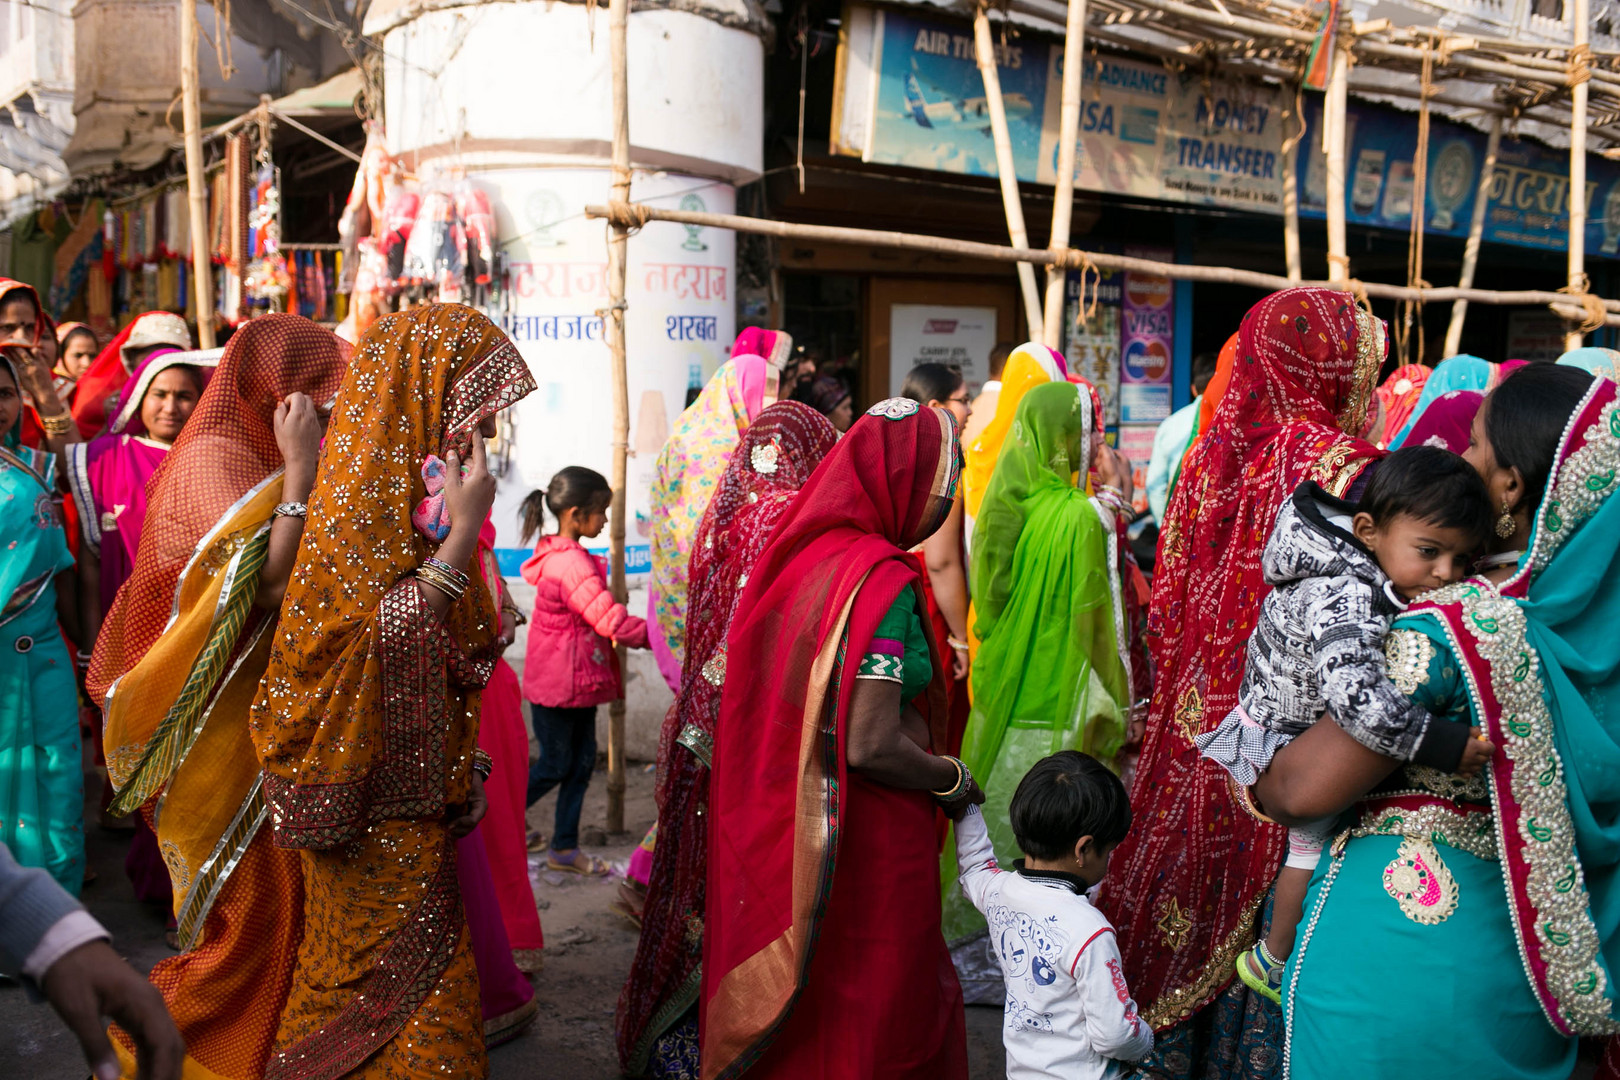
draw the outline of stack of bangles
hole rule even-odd
[[[74,421],[71,412],[64,412],[55,416],[39,416],[40,426],[48,437],[60,437],[66,435],[72,430]]]
[[[957,757],[946,755],[941,759],[954,765],[957,771],[956,784],[947,790],[930,792],[941,806],[948,811],[967,798],[973,789],[974,782],[971,773],[965,764]]]
[[[479,774],[486,782],[490,779],[493,769],[493,762],[491,756],[481,748],[474,748],[474,760],[472,766],[473,771]]]
[[[459,600],[471,583],[468,575],[445,561],[430,556],[417,568],[416,575],[419,580],[433,586],[451,598],[452,602]]]
[[[957,638],[953,636],[947,636],[947,642],[948,646],[955,651],[965,653],[970,651],[970,647],[968,642]]]

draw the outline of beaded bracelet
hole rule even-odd
[[[452,580],[458,583],[465,589],[470,583],[470,578],[465,572],[448,563],[433,556],[429,556],[424,559],[423,566],[432,568],[441,571]]]

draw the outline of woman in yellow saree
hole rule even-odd
[[[261,1076],[285,1001],[301,926],[301,882],[297,855],[272,846],[247,718],[267,661],[269,638],[304,520],[292,515],[273,516],[276,506],[308,499],[321,434],[313,402],[329,402],[342,377],[348,348],[329,332],[296,315],[271,315],[248,323],[230,340],[208,392],[151,481],[143,541],[135,567],[102,627],[88,677],[89,692],[105,703],[105,751],[120,813],[147,805],[171,880],[182,954],[160,962],[150,974],[187,1042],[187,1078],[245,1080]],[[133,1043],[114,1032],[125,1076],[135,1076]]]
[[[485,806],[475,746],[482,689],[499,651],[497,606],[473,555],[494,491],[480,435],[498,411],[532,392],[535,384],[515,346],[482,314],[461,305],[432,304],[382,318],[360,340],[334,405],[300,548],[251,722],[277,847],[298,851],[304,879],[304,926],[288,999],[265,1075],[268,1080],[362,1077],[481,1077],[487,1074],[477,976],[458,887],[453,840],[474,828]]]

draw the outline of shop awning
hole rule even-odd
[[[353,117],[355,100],[363,89],[364,83],[358,68],[349,68],[313,86],[298,90],[270,102],[269,107],[272,114],[285,118],[346,116]],[[227,134],[257,119],[257,109],[244,113],[207,132],[205,137],[215,137]]]

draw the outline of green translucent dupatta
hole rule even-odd
[[[1110,763],[1124,742],[1130,702],[1128,643],[1120,584],[1119,530],[1113,512],[1076,485],[1076,475],[1085,476],[1097,444],[1091,393],[1085,386],[1053,382],[1032,388],[1020,404],[982,502],[973,537],[972,582],[980,646],[972,667],[973,702],[961,756],[987,793],[984,815],[999,860],[1008,864],[1019,855],[1006,810],[1018,782],[1035,762],[1059,750],[1078,749]],[[961,895],[955,881],[954,846],[947,845],[944,874],[946,940],[954,942],[983,930],[984,920]]]

